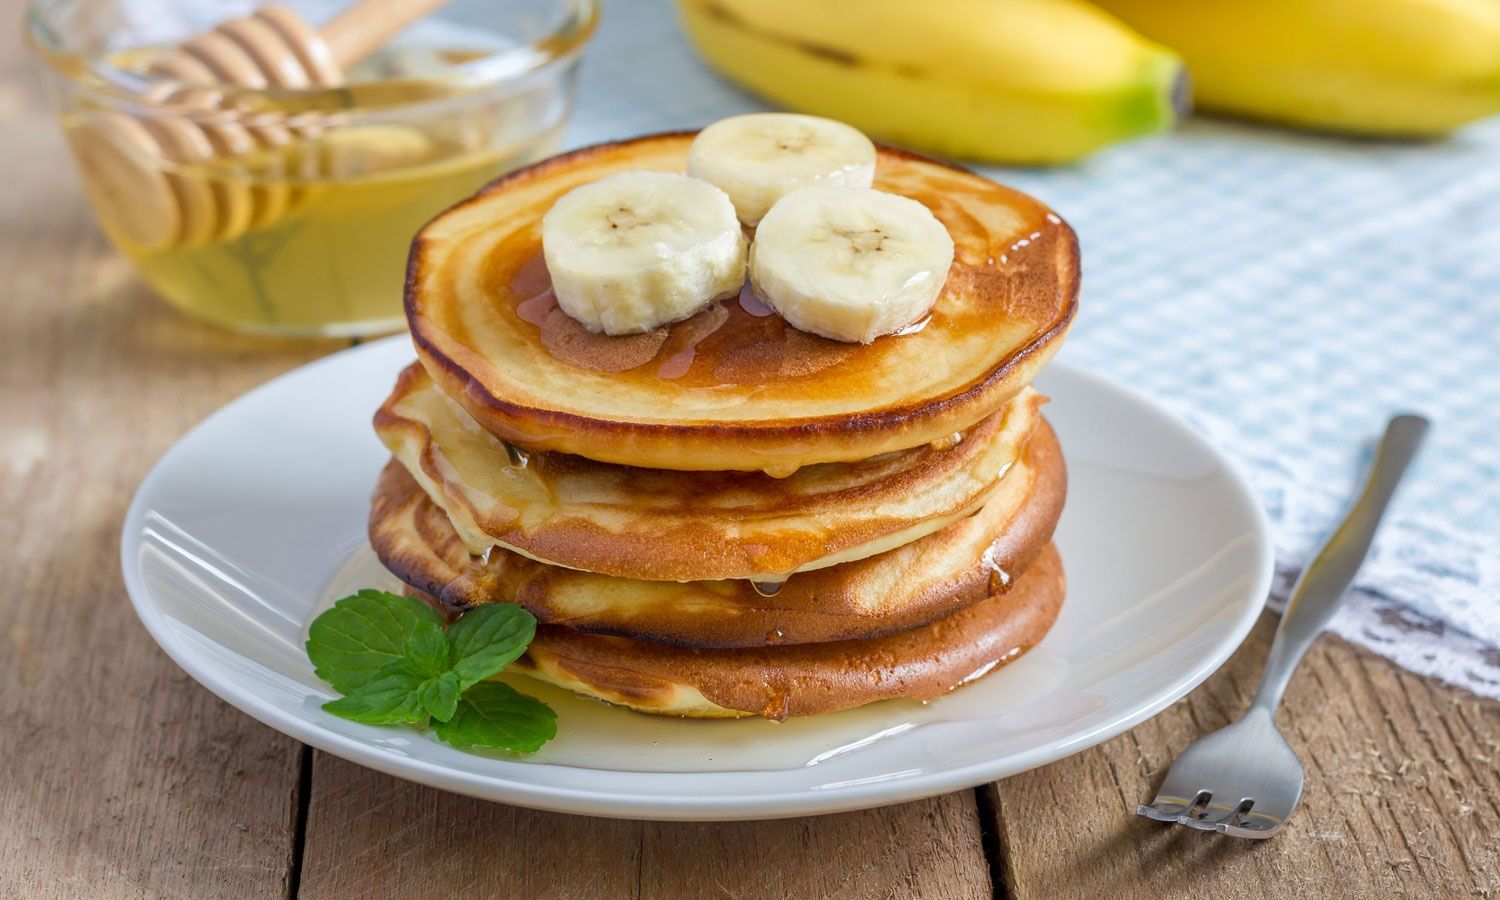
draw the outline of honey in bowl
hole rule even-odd
[[[596,10],[591,0],[519,0],[502,8],[445,7],[426,20],[442,0],[410,0],[402,23],[371,16],[386,7],[357,0],[332,17],[316,3],[300,13],[303,33],[326,36],[335,68],[314,78],[300,39],[275,45],[312,80],[283,82],[278,68],[256,56],[266,73],[230,70],[243,61],[239,38],[276,30],[293,12],[270,6],[242,18],[225,19],[225,10],[181,0],[181,36],[154,30],[152,46],[129,46],[135,35],[108,23],[129,20],[137,0],[35,0],[28,38],[58,76],[62,123],[95,214],[113,243],[134,262],[141,277],[174,306],[201,318],[251,333],[356,336],[400,328],[405,259],[412,234],[437,212],[499,175],[553,152],[570,108],[579,52],[592,31]],[[384,42],[414,20],[413,32],[389,44]],[[98,15],[77,15],[78,2]]]
[[[395,330],[401,327],[399,290],[404,267],[402,250],[422,223],[455,199],[467,195],[485,181],[534,157],[530,152],[455,153],[437,148],[413,166],[399,166],[308,188],[309,198],[298,213],[223,243],[132,254],[143,277],[164,297],[186,312],[249,330],[334,333]]]
[[[101,223],[115,244],[133,260],[141,276],[164,298],[187,313],[243,330],[276,333],[360,334],[401,328],[400,297],[407,247],[413,234],[437,212],[496,176],[554,151],[558,130],[481,140],[458,129],[391,124],[342,127],[288,151],[256,159],[230,158],[193,165],[162,165],[163,173],[218,203],[219,220],[186,239],[141,240],[141,211],[130,195],[101,189],[85,172],[84,183]],[[223,221],[223,206],[238,196],[248,201],[250,221],[237,228]],[[84,116],[64,121],[75,143],[94,138]]]

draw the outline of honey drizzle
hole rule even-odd
[[[762,597],[773,597],[779,594],[785,583],[784,581],[763,581],[751,580],[751,584],[756,593]]]
[[[670,326],[655,356],[628,369],[593,367],[587,358],[562,358],[550,347],[545,351],[564,364],[625,378],[675,381],[687,389],[740,385],[801,390],[800,381],[821,392],[841,390],[841,383],[879,364],[889,337],[864,346],[831,341],[792,329],[745,281],[736,297],[717,306],[730,314],[723,324],[696,340],[682,331],[696,326],[693,319]],[[940,301],[926,317],[903,328],[897,335],[912,335],[928,331],[958,337],[975,328],[989,328],[994,314],[1006,315],[1018,295],[1016,277],[1025,276],[1030,255],[1064,230],[1061,219],[1040,205],[1003,187],[940,177],[936,183],[903,161],[891,161],[879,179],[883,188],[915,199],[932,209],[955,236],[961,252],[950,275],[951,289],[999,299],[1000,307],[969,303],[951,309]],[[518,319],[547,333],[547,320],[557,305],[535,228],[518,228],[491,247],[485,291],[510,306]],[[998,200],[1019,216],[1000,226],[995,218],[984,216],[985,206]]]
[[[981,565],[988,573],[988,585],[991,596],[1008,590],[1012,582],[1012,577],[1009,572],[1004,569],[996,558],[996,549],[993,544],[983,552],[981,559]]]
[[[543,326],[551,312],[558,305],[554,294],[549,287],[547,291],[519,302],[516,307],[516,314],[522,320],[539,328]]]
[[[925,329],[931,320],[931,315],[930,313],[891,333],[895,336],[902,336],[919,333]]]
[[[657,371],[657,376],[662,379],[669,380],[680,378],[690,370],[696,354],[695,345],[691,345],[670,355],[663,361]]]
[[[955,432],[948,436],[931,442],[929,446],[935,451],[940,452],[950,450],[960,445],[964,439],[964,432]]]
[[[739,307],[751,317],[762,318],[773,315],[775,311],[762,299],[756,294],[748,278],[741,289],[738,299]]]

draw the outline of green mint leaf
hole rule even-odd
[[[452,649],[453,669],[466,689],[496,674],[521,655],[534,637],[537,621],[531,613],[514,603],[495,603],[484,605],[466,612],[448,629],[447,638]]]
[[[453,718],[460,700],[461,689],[458,676],[453,671],[448,671],[435,678],[431,678],[421,684],[417,696],[422,707],[438,722],[447,722]]]
[[[341,693],[348,694],[372,680],[383,667],[402,656],[407,641],[419,621],[441,626],[442,616],[417,600],[377,590],[364,590],[342,599],[315,619],[310,628],[306,648],[317,675]]]
[[[434,679],[450,670],[449,644],[441,625],[426,621],[416,623],[404,644],[402,654],[403,658],[413,671],[417,672],[430,679]]]
[[[502,682],[487,681],[475,685],[464,693],[455,713],[449,721],[433,723],[434,733],[443,741],[462,750],[480,748],[504,750],[522,753],[534,752],[556,735],[556,714],[546,703],[519,692]]]
[[[343,697],[324,704],[323,709],[335,715],[357,722],[376,725],[403,724],[420,724],[429,716],[418,694],[426,679],[402,660],[396,660],[381,668],[375,676]]]

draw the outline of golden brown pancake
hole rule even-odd
[[[793,329],[776,315],[755,315],[754,305],[729,300],[681,323],[643,335],[608,337],[592,334],[555,307],[540,247],[540,218],[561,194],[583,183],[628,170],[682,171],[692,133],[653,136],[574,151],[506,176],[428,223],[412,244],[405,307],[418,355],[440,386],[490,432],[529,449],[561,451],[611,463],[679,470],[763,470],[781,475],[814,463],[854,461],[943,439],[992,415],[1029,383],[1056,351],[1075,312],[1079,274],[1076,235],[1038,201],[965,170],[889,148],[879,149],[875,187],[922,201],[946,225],[956,244],[956,259],[930,316],[915,333],[882,337],[867,345],[836,342]]]
[[[393,461],[381,475],[370,516],[370,539],[384,565],[408,584],[435,598],[446,612],[458,613],[483,603],[514,600],[543,621],[582,630],[694,647],[742,647],[869,638],[922,626],[1002,590],[1023,571],[1049,541],[1064,502],[1066,474],[1055,437],[1044,421],[994,496],[980,512],[927,537],[878,556],[792,576],[775,597],[762,597],[745,581],[658,582],[616,578],[546,565],[500,549],[483,561],[471,556],[442,510],[431,501],[403,467]]]
[[[1050,544],[1010,589],[923,627],[873,639],[762,648],[694,649],[586,633],[560,626],[541,626],[526,655],[511,668],[578,693],[652,714],[707,718],[758,715],[777,720],[853,708],[888,698],[933,699],[1017,659],[1043,638],[1058,616],[1065,588],[1061,561]]]
[[[740,578],[779,582],[785,575],[875,555],[932,533],[976,511],[994,491],[1040,421],[1041,397],[1029,389],[1000,412],[980,422],[948,448],[925,446],[857,462],[807,466],[781,480],[759,472],[676,472],[620,466],[555,452],[529,452],[524,466],[513,464],[506,447],[435,386],[420,365],[403,371],[393,393],[374,418],[377,433],[433,500],[446,511],[471,553],[478,555],[497,545],[555,565],[626,578],[678,581]]]

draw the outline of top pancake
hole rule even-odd
[[[730,299],[686,321],[642,335],[611,337],[590,333],[555,306],[541,253],[540,220],[558,196],[578,185],[627,170],[683,171],[691,133],[654,136],[574,151],[504,177],[429,223],[412,243],[405,307],[419,356],[438,384],[490,432],[528,448],[562,451],[610,463],[677,470],[763,470],[781,475],[811,463],[853,461],[942,439],[995,412],[1030,382],[1057,349],[1077,306],[1078,252],[1073,230],[1034,199],[957,168],[887,148],[879,149],[875,187],[921,201],[946,225],[956,244],[955,262],[929,318],[911,333],[882,337],[867,345],[836,342],[793,329],[777,316]]]

